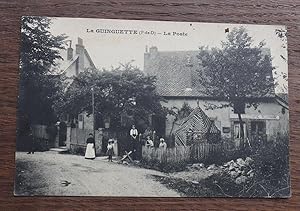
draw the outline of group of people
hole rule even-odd
[[[140,159],[141,157],[141,148],[142,144],[138,137],[139,137],[139,135],[138,131],[135,126],[133,124],[129,134],[131,139],[130,142],[131,147],[130,150],[132,151],[133,155],[133,159]],[[150,148],[154,148],[154,142],[151,138],[150,134],[149,134],[146,129],[145,133],[146,135],[145,146]],[[167,148],[167,144],[164,139],[164,138],[161,137],[159,140],[160,141],[158,147],[165,150]]]
[[[135,161],[141,158],[141,153],[142,143],[139,137],[141,135],[133,124],[129,132],[130,138],[130,143],[129,150],[131,151],[132,157]],[[86,143],[87,143],[85,154],[85,158],[88,159],[93,159],[96,157],[95,152],[95,141],[94,137],[92,133],[90,133],[88,138],[87,139]],[[108,161],[112,161],[112,156],[114,151],[113,148],[114,144],[114,140],[113,139],[109,139],[108,141],[107,150],[106,154],[108,155]],[[151,138],[150,132],[146,130],[144,134],[146,135],[145,146],[149,148],[154,148],[155,146],[154,142]],[[160,136],[158,147],[164,150],[167,148],[167,144],[162,136],[161,138]]]
[[[152,137],[148,136],[147,137],[145,145],[147,147],[152,148],[154,147],[154,143],[151,138]],[[164,149],[168,148],[167,147],[167,145],[164,139],[165,138],[160,138],[159,140],[160,142],[158,147]]]

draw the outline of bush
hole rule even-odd
[[[255,149],[245,152],[250,154],[250,156],[253,160],[253,168],[254,176],[247,179],[246,183],[241,184],[237,184],[230,176],[229,172],[223,172],[219,174],[214,175],[206,180],[208,182],[214,184],[212,187],[215,191],[223,192],[224,196],[241,197],[286,197],[290,195],[290,186],[289,182],[290,178],[289,173],[289,161],[288,154],[289,156],[288,145],[288,136],[282,136],[275,141],[265,142]]]
[[[252,157],[254,161],[255,171],[254,169],[255,174],[254,181],[261,181],[261,187],[267,196],[285,196],[290,194],[290,186],[289,182],[290,178],[289,167],[289,155],[288,140],[288,136],[281,136],[278,140],[266,143],[258,149],[253,153]]]

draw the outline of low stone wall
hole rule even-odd
[[[86,145],[86,141],[89,135],[89,133],[93,133],[93,130],[91,130],[75,128],[68,127],[67,130],[67,134],[66,145],[67,149],[69,149],[71,153],[80,154],[82,150],[84,153]],[[95,140],[96,154],[99,155],[101,154],[102,149],[103,131],[101,130],[96,130],[95,133]]]

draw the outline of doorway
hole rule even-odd
[[[243,127],[241,127],[240,122],[236,121],[234,123],[233,138],[235,145],[238,148],[240,148],[241,142],[241,132],[243,129],[244,135],[244,140],[248,139],[247,138],[247,129],[246,124],[245,122],[241,123],[243,124]]]

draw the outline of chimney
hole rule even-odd
[[[153,72],[154,74],[153,65],[154,64],[157,62],[158,48],[155,46],[150,47],[148,51],[148,46],[146,46],[146,52],[144,54],[144,72],[151,75]]]
[[[151,46],[153,47],[150,47],[149,51],[150,55],[156,55],[158,51],[158,48],[155,46]]]
[[[69,47],[67,50],[67,60],[71,60],[73,57],[73,51],[72,44],[72,40],[67,40],[70,42]]]
[[[79,70],[78,73],[84,71],[84,50],[83,41],[82,39],[78,37],[78,44],[76,44],[76,53],[79,57],[78,60],[78,66]]]

